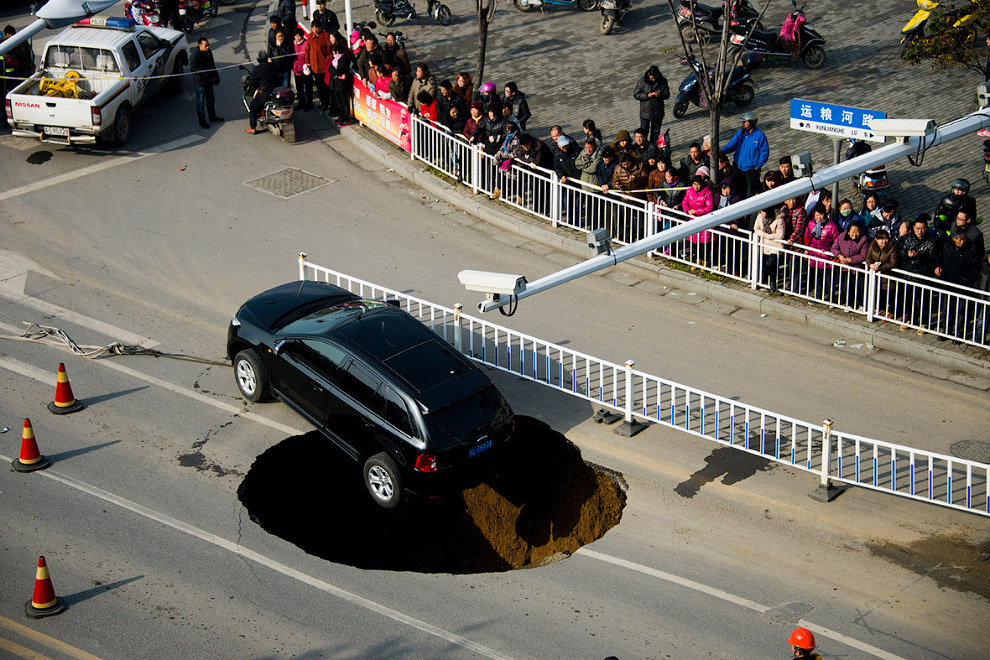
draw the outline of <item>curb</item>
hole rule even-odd
[[[861,324],[809,311],[800,307],[716,282],[712,282],[635,257],[612,267],[639,280],[692,292],[713,301],[773,316],[780,319],[832,332],[851,340],[982,379],[990,379],[990,361],[963,356],[941,348],[926,345],[882,331],[880,327],[865,327]],[[391,144],[378,139],[376,134],[372,140],[356,124],[340,129],[340,136],[365,153],[374,161],[392,170],[443,201],[492,225],[581,259],[588,258],[588,248],[584,242],[556,234],[542,223],[534,224],[477,200],[470,192],[465,195],[462,191],[470,189],[450,184],[425,171],[424,164],[402,157],[396,158]],[[980,390],[990,389],[990,382],[982,383],[964,383]]]

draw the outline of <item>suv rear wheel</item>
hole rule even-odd
[[[255,351],[248,348],[239,352],[235,357],[233,363],[237,385],[244,398],[252,402],[262,402],[271,398],[269,386],[268,377]]]
[[[393,509],[400,503],[402,491],[401,476],[393,460],[386,453],[379,453],[368,459],[364,464],[363,473],[364,482],[375,503],[384,508]]]

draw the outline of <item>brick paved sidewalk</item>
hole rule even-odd
[[[548,137],[550,125],[560,123],[571,136],[581,135],[581,121],[591,117],[609,139],[620,129],[638,127],[638,103],[631,96],[636,81],[651,64],[658,64],[670,83],[673,97],[688,68],[678,64],[680,43],[665,0],[637,1],[625,20],[626,30],[606,37],[599,33],[600,13],[560,8],[523,13],[503,0],[490,28],[485,80],[502,84],[514,79],[528,98],[534,116],[529,131],[540,137]],[[809,71],[798,63],[786,66],[768,65],[756,71],[757,95],[751,109],[758,113],[771,145],[771,164],[784,155],[810,150],[819,169],[832,163],[832,144],[826,136],[789,129],[789,99],[797,97],[886,111],[890,117],[931,118],[940,124],[975,109],[975,89],[980,76],[960,70],[933,71],[925,65],[912,67],[899,59],[899,31],[916,9],[912,3],[884,0],[869,4],[840,0],[810,4],[805,10],[809,21],[826,38],[828,59],[822,70]],[[907,215],[932,210],[955,177],[970,179],[981,213],[990,213],[990,189],[982,180],[981,138],[975,135],[932,150],[918,169],[902,159],[888,167],[892,196],[900,200]],[[397,22],[391,28],[401,30],[410,41],[411,60],[427,60],[439,81],[462,70],[475,72],[477,28],[474,2],[451,0],[454,21],[446,28],[427,17]],[[710,132],[707,114],[692,105],[685,119],[672,119],[672,100],[668,102],[666,127],[670,128],[676,158],[685,154],[689,143]],[[778,27],[791,6],[783,0],[774,0],[763,23]],[[741,111],[730,107],[722,121],[723,145],[738,127]],[[374,20],[374,2],[359,0],[354,5],[354,20]],[[855,194],[848,182],[840,183],[840,197]],[[343,20],[343,2],[333,0],[331,6]],[[416,0],[417,8],[425,10],[426,0]]]

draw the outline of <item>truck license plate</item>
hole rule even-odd
[[[69,137],[69,129],[65,127],[49,127],[47,126],[43,128],[44,134],[55,136]]]
[[[489,449],[493,446],[493,442],[490,438],[488,440],[474,447],[469,450],[469,458],[472,458]]]

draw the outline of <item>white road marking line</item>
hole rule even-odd
[[[626,560],[601,553],[582,547],[577,550],[575,554],[579,554],[666,581],[695,590],[752,610],[762,614],[773,608],[771,608],[713,587],[708,586],[688,579]]]
[[[115,340],[131,345],[140,345],[146,348],[153,348],[161,343],[148,338],[122,329],[110,324],[45,301],[21,293],[17,293],[6,285],[27,276],[18,276],[0,286],[0,297],[20,305],[31,308],[46,315],[56,317],[74,324],[90,329]]]
[[[171,383],[162,379],[149,375],[103,358],[95,363],[173,392],[212,406],[231,414],[265,425],[288,435],[301,435],[307,432],[278,422],[254,413],[246,411],[242,408],[195,391]],[[57,374],[47,373],[34,366],[9,357],[0,357],[0,367],[31,378],[50,385],[54,385]],[[79,397],[84,403],[85,398]]]
[[[763,614],[772,608],[707,585],[656,569],[582,547],[574,553],[621,567],[698,591]],[[904,658],[837,632],[802,619],[797,624],[810,630],[815,634],[830,638],[884,660],[904,660]]]
[[[0,193],[0,201],[2,201],[69,181],[114,167],[179,148],[206,139],[200,134],[190,134],[172,141],[151,147],[143,151],[132,154],[105,159],[98,163],[63,174],[58,175]]]
[[[802,619],[797,624],[806,628],[816,635],[827,637],[885,660],[905,660],[901,657],[842,634],[837,632]]]
[[[49,469],[36,473],[152,520],[209,543],[355,605],[486,657],[496,660],[512,660],[510,656],[503,655],[495,650],[353,593],[309,575],[221,537],[96,487]],[[0,455],[0,460],[11,462],[11,458]]]
[[[49,385],[54,385],[57,381],[57,373],[50,373],[27,363],[22,362],[13,358],[4,357],[0,357],[0,367]]]

